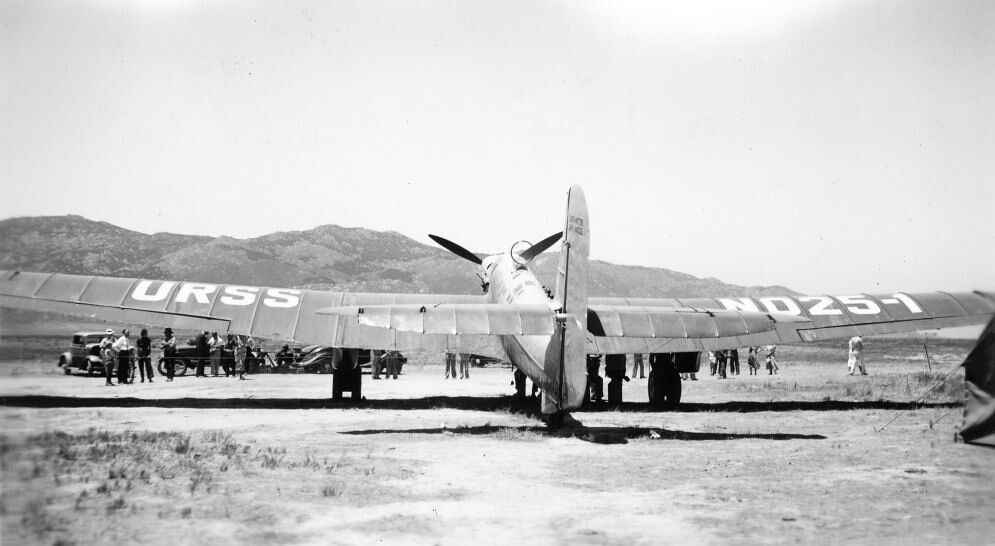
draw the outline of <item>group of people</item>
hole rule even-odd
[[[456,354],[448,351],[445,356],[445,379],[457,379],[457,360],[459,367],[459,379],[469,379],[470,363],[471,355],[467,353],[462,353]]]
[[[372,379],[377,380],[381,379],[381,374],[384,374],[385,379],[392,379],[396,380],[403,364],[407,359],[401,355],[401,353],[395,350],[373,350],[371,353],[371,369]]]
[[[199,332],[194,342],[194,357],[191,362],[195,367],[197,377],[207,377],[206,368],[210,366],[212,376],[218,376],[222,370],[225,376],[243,379],[253,359],[259,358],[262,350],[250,336],[228,334],[226,341],[222,342],[217,333]],[[107,386],[113,385],[112,379],[116,377],[118,385],[134,383],[133,364],[137,367],[142,382],[153,382],[154,374],[151,358],[152,342],[147,329],[142,329],[138,338],[132,343],[129,329],[123,329],[120,336],[115,337],[115,330],[108,328],[100,343],[99,348],[105,371]],[[173,381],[178,352],[177,341],[172,328],[166,327],[160,345],[163,353],[163,368],[167,382]]]
[[[119,384],[128,384],[134,381],[131,377],[132,361],[136,361],[141,375],[141,382],[145,383],[146,377],[151,384],[153,380],[153,371],[151,361],[151,350],[152,342],[148,335],[147,329],[142,329],[139,338],[132,344],[129,329],[123,329],[120,337],[115,337],[114,329],[106,329],[104,338],[100,341],[99,348],[106,378],[106,385],[113,386],[112,378],[116,376]]]

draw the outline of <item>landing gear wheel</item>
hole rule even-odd
[[[548,415],[546,418],[547,427],[550,429],[558,429],[563,427],[565,419],[565,414],[561,412]]]
[[[676,410],[681,399],[682,387],[680,376],[676,369],[671,366],[666,366],[661,369],[651,369],[648,379],[648,392],[650,404],[653,407],[666,410]]]

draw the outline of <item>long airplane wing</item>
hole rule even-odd
[[[318,314],[328,314],[351,318],[362,325],[425,334],[474,335],[549,335],[554,332],[555,314],[548,305],[492,304],[448,304],[432,306],[404,305],[384,305],[337,307],[317,310]],[[778,324],[807,323],[808,318],[757,312],[684,308],[599,306],[590,308],[588,315],[589,332],[596,336],[609,337],[655,337],[666,338],[731,337],[773,332]]]
[[[675,352],[726,349],[759,344],[808,342],[830,339],[843,339],[858,335],[911,332],[939,328],[985,324],[995,313],[995,294],[978,291],[961,293],[934,292],[930,293],[900,293],[877,295],[735,297],[731,298],[590,298],[591,310],[607,307],[618,309],[652,306],[687,307],[698,309],[768,312],[775,316],[794,316],[808,321],[779,323],[774,330],[750,335],[725,335],[720,331],[711,332],[699,329],[688,330],[686,335],[629,335],[624,332],[606,332],[606,336],[595,336],[590,342],[592,352]]]
[[[142,324],[152,326],[215,331],[251,335],[258,338],[341,347],[386,348],[401,350],[449,350],[499,356],[505,355],[498,341],[489,336],[418,335],[414,333],[373,328],[333,315],[318,315],[315,310],[331,307],[396,304],[430,305],[451,303],[478,304],[485,300],[480,296],[437,294],[404,294],[356,293],[93,276],[6,271],[0,271],[0,307],[58,313],[101,322]]]

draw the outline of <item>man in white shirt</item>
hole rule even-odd
[[[130,333],[128,329],[124,329],[121,336],[114,342],[112,347],[117,354],[118,367],[117,376],[119,385],[130,383],[129,379],[130,371],[130,362],[132,351],[132,346],[129,336]]]
[[[849,341],[848,373],[853,376],[858,368],[861,375],[867,375],[862,358],[863,342],[862,337],[858,335],[853,337]]]

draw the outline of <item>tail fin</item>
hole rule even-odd
[[[967,390],[963,425],[959,433],[964,442],[995,446],[995,317],[993,317],[978,339],[977,343],[964,361]]]
[[[583,191],[579,186],[573,185],[568,192],[565,228],[557,274],[554,300],[563,319],[549,344],[546,361],[547,367],[558,386],[557,392],[548,392],[543,402],[543,413],[552,413],[580,407],[586,387],[586,358],[588,257],[590,246],[590,229],[587,206]],[[558,370],[549,369],[549,364],[559,362]]]

